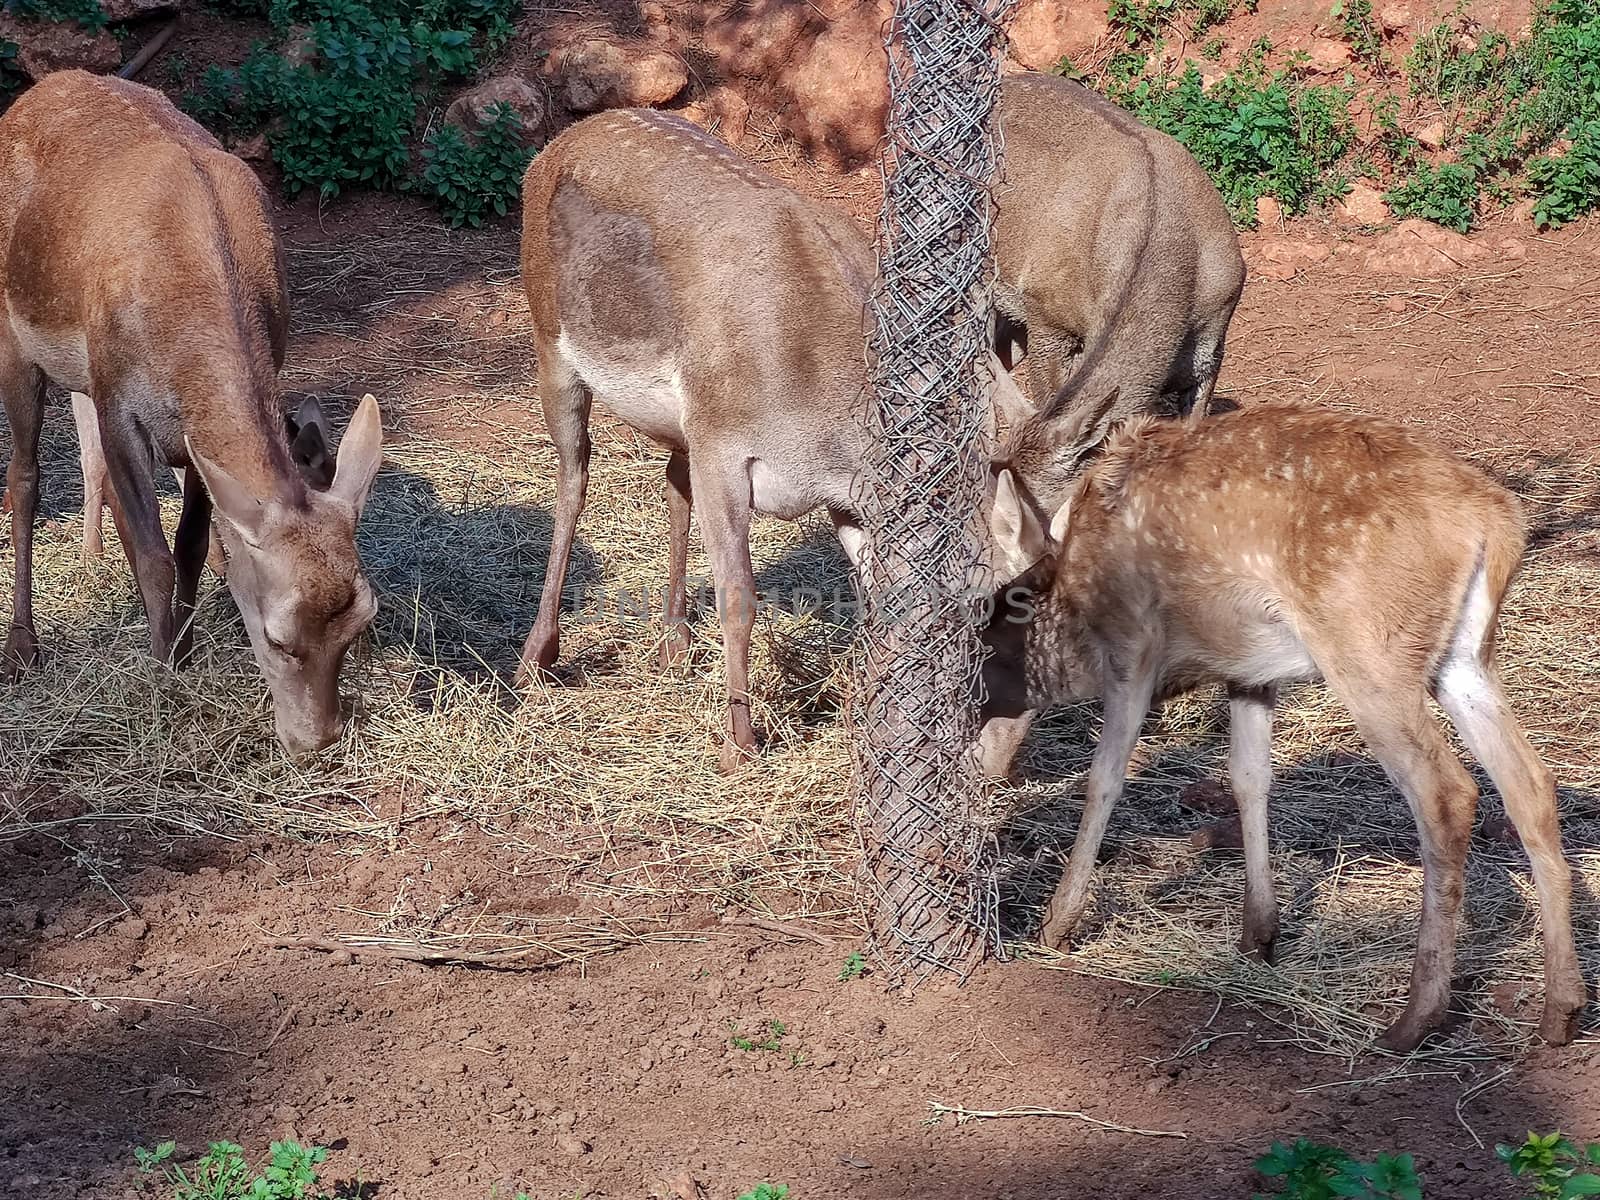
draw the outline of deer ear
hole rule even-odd
[[[1070,530],[1073,504],[1073,500],[1069,497],[1058,509],[1051,519],[1048,531],[1049,540],[1054,546],[1058,547],[1064,544]]]
[[[997,480],[991,519],[991,530],[997,551],[998,567],[1006,582],[1017,578],[1047,555],[1049,548],[1046,534],[1032,505],[1021,495],[1010,468],[1000,470]]]
[[[374,396],[367,394],[362,399],[341,443],[337,457],[335,473],[330,493],[351,504],[359,517],[364,506],[382,459],[382,432],[379,406]]]
[[[319,401],[314,396],[306,398],[293,414],[286,416],[285,420],[290,439],[291,458],[308,484],[315,488],[324,489],[329,488],[334,476],[333,456],[330,451],[326,421]]]
[[[200,454],[186,436],[185,441],[191,463],[199,473],[217,513],[236,529],[244,540],[252,545],[259,544],[261,527],[266,513],[266,503],[254,495],[227,471]]]

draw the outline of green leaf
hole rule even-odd
[[[1587,1173],[1573,1176],[1563,1183],[1559,1195],[1561,1200],[1570,1200],[1574,1197],[1600,1195],[1600,1176]]]

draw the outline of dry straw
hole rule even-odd
[[[0,694],[0,840],[36,830],[72,836],[40,816],[63,795],[81,800],[87,818],[136,819],[170,831],[276,831],[296,837],[338,837],[349,850],[404,851],[411,825],[477,826],[624,915],[701,902],[839,931],[851,921],[848,747],[840,713],[850,669],[850,621],[770,611],[758,635],[753,684],[769,746],[760,763],[730,779],[715,770],[722,687],[714,619],[703,613],[691,669],[667,676],[653,666],[657,624],[615,616],[568,621],[560,681],[518,698],[502,682],[531,623],[548,541],[554,462],[528,395],[526,340],[508,252],[486,240],[428,241],[407,230],[295,252],[303,289],[294,387],[344,394],[373,388],[398,432],[362,530],[364,559],[384,599],[380,619],[344,677],[360,717],[342,743],[309,766],[287,762],[273,741],[266,696],[229,597],[217,586],[201,600],[195,665],[176,676],[145,658],[142,619],[113,536],[104,563],[80,564],[76,460],[64,412],[47,421],[46,501],[36,556],[43,668]],[[1100,876],[1096,915],[1073,954],[1047,964],[1144,985],[1199,989],[1258,1007],[1295,1045],[1353,1056],[1398,1009],[1410,966],[1421,881],[1411,820],[1339,709],[1314,687],[1287,696],[1278,723],[1272,834],[1286,934],[1278,967],[1253,966],[1234,954],[1243,885],[1237,852],[1194,849],[1187,835],[1212,818],[1181,802],[1185,785],[1222,774],[1222,703],[1209,692],[1173,704],[1147,728]],[[1511,599],[1501,653],[1516,706],[1559,780],[1567,840],[1577,869],[1580,946],[1590,980],[1600,974],[1600,715],[1594,705],[1600,625],[1595,471],[1585,464],[1501,463],[1546,531]],[[1534,900],[1521,850],[1487,832],[1475,838],[1460,967],[1462,1026],[1428,1054],[1459,1060],[1526,1047],[1541,985]],[[660,455],[627,432],[601,422],[574,580],[615,592],[660,585],[666,567]],[[1073,830],[1098,713],[1084,705],[1048,719],[1027,756],[1034,782],[997,798],[1016,814],[1004,835],[1003,885],[1016,936],[1027,932]],[[364,930],[350,949],[569,960],[672,934],[668,923],[621,916],[607,929],[532,922],[487,930],[463,912],[420,927],[388,914],[351,914]],[[824,528],[760,521],[755,537],[763,586],[849,592],[846,567]]]

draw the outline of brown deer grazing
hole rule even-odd
[[[1114,437],[1067,501],[1043,521],[1006,471],[999,478],[996,521],[1009,569],[1026,571],[1005,594],[986,636],[997,653],[986,665],[987,715],[1001,719],[987,750],[1009,754],[1007,718],[1072,698],[1104,697],[1104,727],[1090,770],[1084,813],[1063,879],[1045,913],[1044,940],[1059,945],[1084,912],[1097,852],[1151,702],[1212,680],[1227,684],[1231,711],[1230,772],[1243,829],[1246,885],[1242,951],[1269,957],[1279,928],[1266,847],[1271,721],[1278,685],[1321,677],[1351,712],[1370,749],[1409,802],[1419,829],[1424,876],[1421,927],[1408,1007],[1382,1039],[1393,1050],[1411,1049],[1445,1018],[1477,789],[1428,709],[1435,697],[1498,788],[1531,861],[1543,916],[1546,992],[1541,1032],[1551,1043],[1567,1042],[1586,995],[1573,944],[1569,868],[1563,856],[1553,780],[1511,712],[1497,674],[1494,650],[1497,615],[1524,550],[1524,529],[1516,499],[1472,467],[1394,423],[1309,410],[1263,407],[1220,416],[1192,427],[1137,418]]]
[[[228,581],[272,693],[278,737],[291,753],[321,749],[340,734],[337,677],[346,649],[375,613],[375,600],[360,571],[353,534],[381,458],[380,415],[369,395],[353,417],[328,491],[310,489],[292,459],[275,381],[286,333],[287,304],[281,256],[263,189],[250,169],[151,88],[73,71],[53,74],[22,95],[0,120],[0,278],[6,310],[0,325],[0,392],[14,439],[8,475],[16,565],[13,614],[4,652],[8,673],[33,665],[39,653],[32,607],[32,532],[38,496],[38,447],[46,380],[92,398],[114,501],[113,514],[137,581],[156,658],[181,662],[190,648],[193,607],[214,504],[229,557]],[[155,494],[152,461],[185,470],[183,511],[172,550],[164,543]]]
[[[866,235],[847,217],[815,206],[686,120],[652,111],[613,111],[585,119],[554,139],[533,162],[524,179],[522,265],[537,351],[541,405],[559,459],[555,527],[538,614],[522,653],[518,684],[557,661],[562,590],[589,472],[591,400],[668,449],[669,568],[665,602],[667,660],[687,649],[685,566],[692,496],[714,577],[725,648],[729,711],[721,765],[730,770],[756,745],[749,711],[748,658],[755,613],[755,584],[747,537],[754,512],[793,519],[826,507],[849,557],[857,559],[863,537],[852,498],[867,439],[858,412],[868,385],[863,323],[876,263]],[[995,361],[996,404],[1025,409],[1025,402]]]
[[[1183,145],[1078,84],[1048,74],[1010,76],[1003,84],[1000,110],[1006,143],[1005,181],[997,191],[995,239],[999,275],[997,337],[1006,366],[1024,365],[1024,383],[1041,417],[1030,424],[1013,460],[1040,497],[1064,496],[1083,452],[1099,443],[1114,421],[1145,413],[1207,411],[1222,361],[1226,334],[1246,276],[1231,217],[1211,181]]]

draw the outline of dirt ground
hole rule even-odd
[[[1304,1135],[1362,1153],[1398,1147],[1415,1152],[1432,1198],[1520,1197],[1493,1159],[1492,1145],[1539,1128],[1600,1139],[1600,1039],[1504,1058],[1409,1068],[1369,1051],[1350,1057],[1307,1051],[1260,1010],[1206,993],[1136,987],[1025,961],[987,964],[963,988],[930,987],[909,998],[839,970],[860,941],[846,921],[810,919],[788,929],[700,895],[646,902],[598,886],[582,871],[448,815],[393,822],[387,838],[275,836],[236,822],[183,831],[170,822],[131,821],[64,796],[27,797],[27,828],[0,826],[0,1191],[41,1199],[135,1195],[130,1148],[176,1137],[184,1153],[226,1136],[255,1154],[282,1135],[333,1148],[327,1173],[344,1195],[399,1200],[507,1196],[731,1199],[761,1180],[789,1184],[792,1197],[1028,1200],[1165,1196],[1236,1200],[1260,1187],[1250,1163],[1273,1140]],[[1221,393],[1239,404],[1285,398],[1386,413],[1424,425],[1457,449],[1532,470],[1555,462],[1590,471],[1600,444],[1600,221],[1543,236],[1506,218],[1474,237],[1490,257],[1435,279],[1370,274],[1361,237],[1315,220],[1244,237],[1253,273],[1234,326]],[[282,213],[297,310],[285,387],[322,394],[337,412],[367,389],[382,396],[395,440],[426,436],[470,453],[516,428],[538,434],[511,225],[453,234],[409,201],[367,197]],[[423,964],[329,940],[403,911],[522,915],[565,947],[607,928],[616,952],[548,953],[538,968]],[[871,180],[817,176],[772,146],[773,167],[805,189],[864,217],[872,210]],[[1285,239],[1320,250],[1289,280],[1258,270]],[[1576,513],[1560,552],[1595,557],[1593,510]],[[1062,1115],[959,1120],[931,1105],[983,1112],[1038,1105]],[[0,760],[0,817],[25,803],[4,780],[22,764]]]

